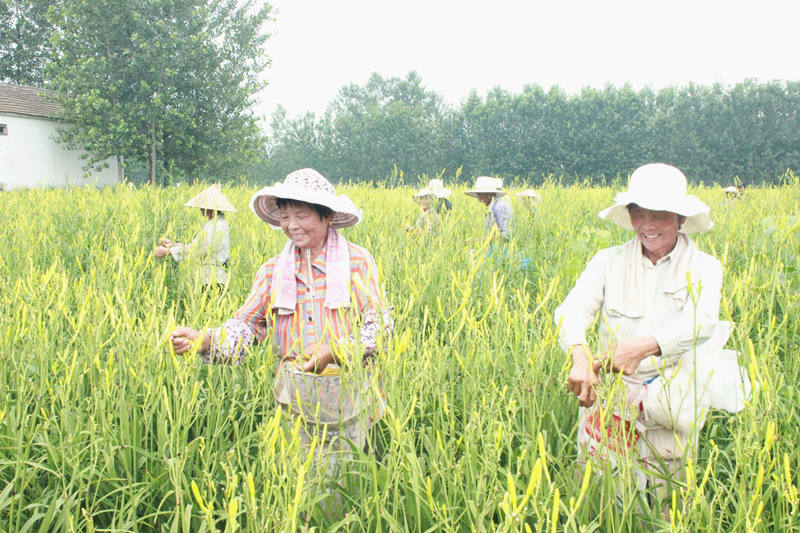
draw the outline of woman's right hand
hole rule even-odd
[[[180,326],[171,333],[170,338],[174,352],[180,354],[187,352],[200,335],[200,331],[184,326]],[[204,353],[208,351],[211,344],[211,339],[208,333],[205,333],[200,346],[197,351],[200,353]]]
[[[596,399],[596,395],[595,388],[598,383],[597,375],[586,351],[582,345],[576,345],[572,347],[572,356],[573,362],[568,377],[568,389],[579,398],[579,406],[586,407],[592,406]]]

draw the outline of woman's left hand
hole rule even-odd
[[[645,336],[619,341],[615,346],[611,346],[595,364],[595,372],[602,368],[617,372],[621,372],[626,375],[631,375],[637,370],[641,361],[652,355],[656,355],[660,353],[660,348],[655,339],[651,336]]]
[[[153,253],[156,258],[164,257],[168,252],[169,254],[169,249],[167,245],[162,245],[155,248],[155,249]]]
[[[303,371],[314,373],[320,373],[330,364],[336,362],[330,345],[326,344],[317,345],[313,344],[307,348],[306,353],[310,358],[303,366]]]

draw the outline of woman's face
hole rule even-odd
[[[424,210],[429,210],[432,204],[430,196],[419,196],[415,198],[419,204],[423,209]]]
[[[321,218],[315,210],[309,206],[301,205],[286,205],[279,208],[280,215],[279,219],[281,228],[287,236],[297,246],[302,249],[320,250],[323,245],[327,236],[329,226],[333,216],[326,218]]]
[[[631,223],[644,248],[645,255],[654,262],[669,254],[676,244],[679,230],[685,218],[675,213],[667,211],[654,211],[634,205],[629,209]]]

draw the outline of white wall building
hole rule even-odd
[[[107,167],[100,171],[88,171],[84,169],[87,161],[80,157],[86,152],[79,150],[70,150],[57,142],[57,127],[64,124],[56,118],[60,108],[50,97],[52,93],[33,87],[0,83],[0,184],[6,189],[21,187],[54,186],[106,185],[117,183],[117,164],[114,158],[107,160]]]

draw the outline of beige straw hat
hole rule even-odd
[[[183,206],[187,207],[209,209],[219,211],[236,212],[237,210],[233,205],[224,195],[221,191],[218,185],[215,184],[206,188],[186,202]]]
[[[465,192],[468,196],[477,197],[480,193],[492,194],[499,197],[504,195],[507,193],[501,190],[503,185],[503,179],[485,176],[481,176],[476,179],[475,185],[473,189]]]
[[[541,196],[536,192],[532,189],[526,189],[526,190],[516,193],[516,196],[520,198],[529,198],[534,199],[539,202],[543,201],[542,200]]]
[[[603,210],[597,215],[601,218],[611,220],[622,228],[633,230],[627,206],[633,203],[643,208],[656,211],[669,211],[687,218],[679,230],[686,234],[710,230],[713,226],[709,214],[710,208],[695,196],[687,194],[687,181],[685,175],[675,167],[660,163],[654,163],[639,167],[631,174],[627,191],[618,193],[612,206]]]
[[[250,202],[250,206],[257,216],[275,228],[280,228],[279,218],[280,214],[275,201],[279,198],[300,201],[324,206],[330,208],[333,212],[332,226],[338,228],[350,227],[359,223],[362,218],[362,213],[346,195],[337,195],[331,183],[322,175],[314,169],[304,168],[293,172],[287,175],[282,182],[278,182],[271,186],[264,187],[253,195]]]

